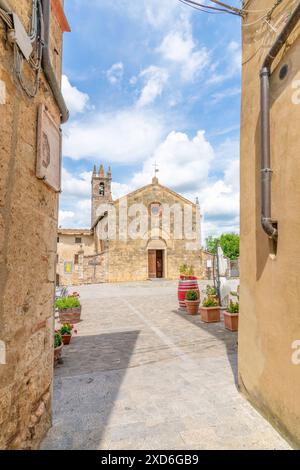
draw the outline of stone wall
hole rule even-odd
[[[53,365],[53,302],[54,298],[58,195],[41,181],[36,178],[37,132],[36,134],[38,105],[43,102],[58,126],[60,122],[59,110],[55,104],[49,87],[42,73],[39,93],[35,99],[29,99],[21,90],[13,74],[13,54],[10,46],[6,46],[4,25],[0,19],[0,84],[2,89],[0,103],[0,263],[0,340],[4,342],[6,353],[6,363],[0,366],[0,449],[27,449],[36,448],[51,423],[51,408]],[[10,0],[11,7],[20,17],[26,29],[28,29],[32,0]],[[55,24],[52,24],[52,47],[57,46],[61,52],[62,33]],[[30,76],[27,70],[25,65],[26,76]]]
[[[266,22],[256,21],[261,13],[250,13],[243,21],[254,25],[243,28],[243,76],[241,142],[241,270],[239,346],[239,381],[241,389],[252,402],[296,447],[300,447],[300,402],[299,398],[300,382],[300,366],[296,349],[300,336],[300,268],[299,234],[300,230],[300,193],[299,176],[300,172],[299,143],[300,105],[299,94],[300,72],[300,23],[295,29],[273,66],[270,88],[271,96],[271,150],[272,186],[272,211],[274,219],[278,221],[279,236],[276,253],[261,228],[260,219],[260,84],[259,72],[264,59],[291,10],[293,1],[284,0],[275,10],[270,21],[277,28],[273,31]],[[246,3],[249,10],[267,9],[273,6],[274,0],[253,0]],[[280,80],[280,71],[284,65],[288,65],[288,74]]]

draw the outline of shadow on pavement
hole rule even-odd
[[[100,446],[103,439],[103,433],[109,422],[109,418],[118,398],[119,391],[128,367],[140,332],[136,331],[121,332],[88,336],[74,337],[70,345],[64,348],[62,358],[64,363],[55,369],[53,408],[53,424],[40,449],[96,449]]]

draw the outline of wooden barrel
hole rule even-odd
[[[200,297],[200,293],[197,278],[193,277],[189,278],[181,278],[179,279],[178,292],[178,299],[180,308],[186,309],[185,301],[186,299],[186,294],[188,290],[196,290],[198,293],[199,299]]]

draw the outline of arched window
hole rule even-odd
[[[101,182],[99,186],[99,194],[100,196],[104,196],[105,194],[105,187],[103,182]]]
[[[161,217],[162,215],[162,207],[161,203],[158,202],[154,202],[150,204],[150,211],[149,211],[151,216],[156,217]]]

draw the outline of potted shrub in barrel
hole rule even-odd
[[[78,331],[74,330],[74,325],[69,323],[64,323],[60,330],[61,337],[62,335],[62,340],[64,345],[69,345],[72,337],[73,332],[73,330],[75,334]]]
[[[63,347],[63,341],[60,332],[56,331],[55,330],[54,337],[54,365],[56,365],[57,364],[59,359],[60,359]]]
[[[198,314],[199,310],[200,300],[199,292],[196,290],[188,290],[186,294],[186,298],[185,302],[187,311],[187,313],[191,315],[194,315]]]
[[[231,331],[237,331],[238,329],[239,306],[239,302],[233,302],[231,299],[229,306],[225,312],[224,313],[224,318],[225,328]]]
[[[70,296],[57,299],[54,306],[58,309],[60,321],[63,324],[68,323],[75,324],[79,322],[81,318],[81,304],[78,296]]]

